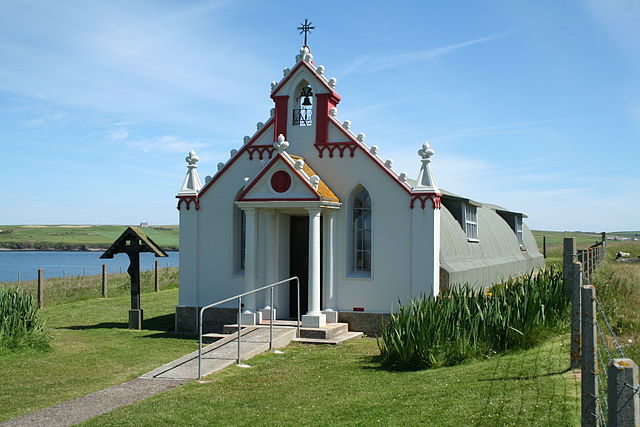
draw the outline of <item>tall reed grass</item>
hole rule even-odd
[[[438,298],[426,297],[410,301],[407,305],[402,305],[383,327],[378,341],[383,365],[398,368],[424,368],[459,364],[467,359],[527,346],[533,343],[543,328],[556,327],[568,319],[569,299],[564,289],[561,272],[554,268],[549,268],[505,281],[488,290],[475,290],[467,285],[451,289],[440,294]]]
[[[48,340],[44,333],[44,322],[40,316],[37,304],[33,298],[22,289],[14,289],[0,288],[0,351],[5,350],[13,350],[31,347],[31,348],[44,349],[48,348]]]

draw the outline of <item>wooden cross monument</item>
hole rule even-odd
[[[140,307],[140,269],[139,254],[142,252],[149,252],[154,253],[156,257],[167,257],[168,255],[143,232],[137,227],[128,227],[105,252],[100,258],[103,259],[109,259],[113,258],[114,254],[125,253],[129,256],[130,264],[127,270],[130,276],[131,284],[131,308],[129,311],[129,329],[142,329],[143,311]]]

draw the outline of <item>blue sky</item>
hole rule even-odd
[[[530,228],[563,230],[639,230],[640,194],[640,148],[640,0],[400,2],[376,1],[333,2],[267,1],[54,1],[0,0],[0,179],[0,224],[91,223],[130,224],[145,220],[155,224],[176,224],[178,217],[174,199],[186,171],[184,158],[189,148],[198,151],[201,178],[215,171],[217,162],[228,160],[230,150],[241,146],[243,135],[252,134],[258,121],[265,121],[273,102],[269,99],[270,81],[281,79],[283,66],[291,67],[302,41],[295,28],[307,17],[317,26],[309,41],[316,63],[326,66],[328,77],[337,77],[340,96],[339,119],[351,119],[353,131],[366,133],[368,143],[380,146],[381,156],[394,159],[394,168],[415,178],[420,166],[416,152],[425,139],[437,150],[432,162],[438,184],[446,190],[527,213]]]

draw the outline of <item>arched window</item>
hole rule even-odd
[[[352,251],[352,272],[369,277],[371,273],[372,247],[372,218],[371,199],[368,192],[365,188],[361,187],[355,191],[353,198],[352,209]]]
[[[234,203],[233,208],[233,269],[235,274],[241,275],[244,273],[245,263],[246,226],[246,213]],[[237,195],[235,199],[237,201]],[[242,190],[240,190],[239,195]]]

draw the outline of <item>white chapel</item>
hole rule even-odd
[[[198,156],[192,151],[186,159],[187,173],[177,197],[180,220],[180,290],[175,322],[177,331],[195,331],[198,308],[292,276],[300,277],[302,327],[319,327],[339,321],[349,323],[351,329],[375,333],[380,324],[380,317],[396,309],[398,303],[422,296],[437,296],[441,289],[465,283],[484,288],[507,277],[528,272],[545,264],[531,233],[523,222],[524,214],[456,195],[439,188],[430,166],[434,150],[425,142],[417,152],[415,176],[410,177],[393,169],[393,160],[380,158],[377,145],[369,145],[363,133],[354,133],[350,121],[339,119],[338,105],[342,99],[336,91],[336,78],[327,78],[324,67],[316,64],[309,48],[304,45],[296,57],[294,67],[284,69],[281,81],[271,83],[271,95],[274,105],[266,122],[258,122],[254,135],[245,137],[242,146],[231,151],[229,161],[218,164],[217,173],[206,177],[203,186],[197,171]],[[278,319],[294,318],[298,315],[296,286],[278,287],[272,308],[266,294],[255,294],[244,299],[242,323],[253,325],[274,314]],[[208,312],[205,322],[213,326],[235,321],[234,305]]]

